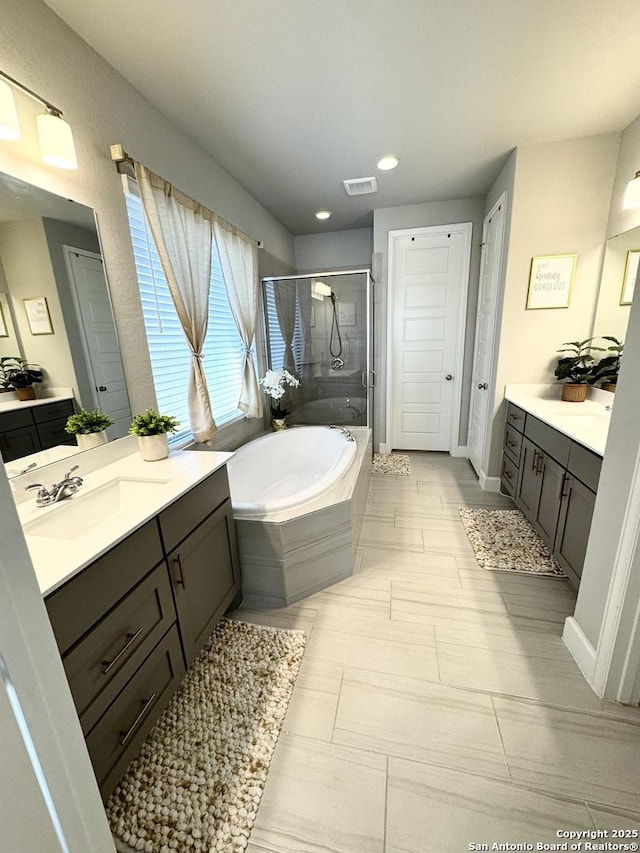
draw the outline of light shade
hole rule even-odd
[[[377,168],[384,171],[391,170],[397,167],[399,163],[399,159],[394,155],[386,155],[379,160],[377,164]]]
[[[331,211],[322,209],[324,210],[319,210],[314,213],[315,217],[320,220],[324,220],[328,219],[332,215]]]
[[[21,137],[21,133],[12,89],[8,84],[0,80],[0,139],[5,140],[19,140]]]
[[[69,169],[76,169],[78,166],[71,128],[60,116],[53,112],[47,112],[37,116],[37,124],[42,160],[48,164],[58,168]]]
[[[623,205],[625,209],[640,207],[640,170],[635,175],[635,176],[627,185],[624,198]]]

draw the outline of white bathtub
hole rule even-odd
[[[286,606],[351,575],[354,571],[356,551],[366,504],[372,455],[371,430],[364,427],[353,427],[354,441],[348,441],[340,431],[317,426],[294,428],[260,438],[244,446],[227,463],[241,568],[243,600],[247,606],[260,608]]]
[[[272,433],[252,441],[237,451],[227,464],[234,515],[236,519],[264,517],[268,514],[301,506],[328,491],[343,478],[353,463],[357,453],[357,441],[348,439],[341,430],[320,426],[303,426]]]

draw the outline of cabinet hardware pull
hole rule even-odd
[[[512,478],[512,474],[509,472],[505,471],[504,474],[505,477],[509,480],[513,479]]]
[[[175,580],[175,584],[180,586],[184,589],[186,589],[185,579],[184,574],[183,566],[181,560],[181,555],[179,554],[171,561],[178,567],[180,574],[179,578]]]
[[[538,450],[534,448],[534,454],[532,463],[531,470],[537,473],[537,464]]]
[[[119,745],[124,746],[136,730],[151,707],[157,696],[155,691],[148,700],[141,700],[143,703],[143,707],[134,721],[126,733],[121,731],[122,738]]]
[[[507,439],[507,443],[509,447],[513,447],[512,448],[517,446],[517,442]]]
[[[103,671],[103,675],[107,675],[110,671],[132,646],[143,631],[143,627],[141,627],[134,633],[127,633],[127,642],[111,661],[101,661],[104,667]]]
[[[538,456],[538,461],[536,467],[536,474],[540,474],[542,471],[544,467],[544,455],[541,451]]]
[[[569,486],[570,482],[570,477],[568,473],[565,473],[563,477],[561,488],[561,493],[560,498],[563,499],[569,497],[569,491],[564,489]]]

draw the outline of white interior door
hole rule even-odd
[[[470,461],[480,478],[484,478],[483,470],[490,433],[490,425],[494,395],[493,371],[495,362],[497,316],[505,222],[506,200],[504,194],[484,220],[480,277],[476,323],[468,437],[468,449]]]
[[[390,391],[388,396],[387,443],[394,449],[452,451],[458,443],[464,334],[472,224],[465,223],[390,233],[390,273],[389,277],[390,311],[389,343]]]
[[[91,376],[99,409],[113,419],[114,425],[108,430],[110,438],[126,436],[131,420],[131,413],[118,340],[101,255],[65,246],[71,286],[77,311],[88,368]]]

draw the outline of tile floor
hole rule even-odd
[[[640,827],[640,711],[600,701],[583,679],[561,640],[564,617],[572,613],[575,597],[565,580],[484,571],[477,566],[456,511],[459,505],[490,507],[510,506],[508,499],[482,492],[467,461],[441,454],[413,453],[410,476],[373,475],[355,576],[290,608],[261,612],[237,610],[238,618],[276,626],[304,629],[309,636],[305,657],[272,764],[248,850],[255,853],[461,853],[474,844],[559,842],[557,830],[636,829]]]

